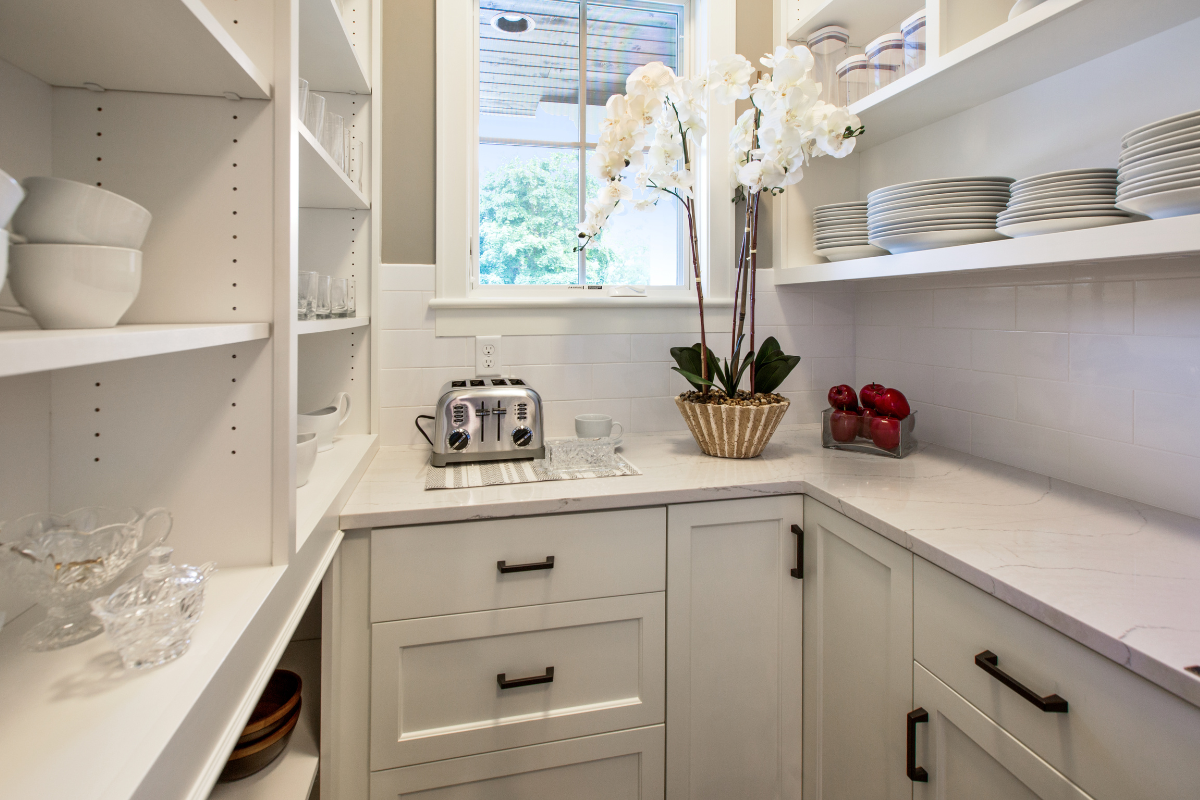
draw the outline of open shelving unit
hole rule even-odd
[[[377,434],[336,436],[334,449],[319,454],[308,482],[297,490],[297,539],[302,543],[315,532],[337,529],[340,511],[380,447]]]
[[[370,208],[370,201],[366,196],[336,164],[327,152],[315,139],[303,124],[298,124],[298,135],[300,158],[300,206],[307,208],[340,209],[356,209],[365,210]]]
[[[356,41],[360,32],[350,29],[358,24],[353,20],[348,24],[339,9],[336,0],[300,0],[300,73],[310,84],[310,89],[318,91],[332,91],[370,94],[369,68],[360,57]]]
[[[304,320],[297,323],[297,333],[301,335],[343,330],[368,326],[370,322],[370,317],[347,317],[345,318],[334,318],[322,320]]]

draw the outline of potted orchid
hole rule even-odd
[[[706,75],[683,79],[659,61],[639,67],[626,80],[626,94],[610,96],[590,166],[603,183],[595,198],[587,203],[585,219],[579,226],[580,248],[585,248],[604,228],[609,217],[627,205],[645,211],[660,202],[680,202],[686,212],[691,250],[691,262],[700,318],[700,343],[670,349],[678,371],[695,388],[675,400],[700,448],[708,455],[747,458],[759,455],[781,421],[790,401],[775,392],[801,359],[784,353],[772,336],[755,351],[755,278],[760,203],[763,193],[774,195],[802,179],[804,165],[817,156],[846,157],[865,128],[845,109],[817,100],[821,87],[810,77],[815,61],[806,46],[780,47],[760,60],[773,73],[763,76],[745,57],[735,54],[712,64]],[[730,134],[729,157],[735,201],[744,203],[744,228],[737,262],[729,358],[721,362],[707,345],[697,231],[693,165],[706,129],[706,100],[727,104],[751,97],[754,106],[742,113]]]

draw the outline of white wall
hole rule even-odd
[[[545,403],[547,436],[573,435],[573,416],[582,413],[607,413],[624,424],[627,431],[645,432],[687,429],[671,397],[689,387],[671,370],[670,347],[692,345],[697,333],[503,337],[502,347],[505,372],[524,379],[538,391]],[[382,267],[377,356],[380,360],[379,384],[381,445],[425,444],[412,424],[416,413],[431,414],[443,384],[451,379],[474,375],[474,341],[472,337],[434,337],[434,317],[427,307],[435,286],[433,265],[386,265]],[[770,270],[758,270],[758,337],[775,335],[786,352],[801,355],[802,361],[780,390],[794,402],[784,423],[817,422],[828,386],[853,377],[853,334],[852,295],[842,286],[774,290]],[[712,313],[709,346],[719,354],[728,355],[730,316]]]

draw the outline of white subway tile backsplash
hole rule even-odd
[[[672,397],[636,397],[629,400],[630,408],[626,429],[636,433],[678,431],[687,430],[686,424]]]
[[[900,329],[901,361],[948,367],[969,368],[971,364],[971,335],[969,330],[925,327],[904,327]]]
[[[1146,389],[1191,395],[1200,394],[1200,340],[1186,337],[1126,336],[1078,334],[1071,333],[1070,381],[1078,383]]]
[[[1069,457],[1068,434],[1064,431],[1038,427],[1020,422],[982,415],[972,415],[971,420],[971,454],[1054,477],[1066,479],[1069,474]]]
[[[1016,380],[1015,376],[992,373],[984,373],[971,370],[944,368],[934,368],[934,396],[938,404],[966,411],[1011,419],[1015,418],[1016,406]]]
[[[507,368],[504,371],[522,379],[538,393],[544,402],[550,401],[585,400],[600,396],[594,393],[592,365],[566,364],[556,365],[529,365]]]
[[[843,384],[855,385],[857,392],[857,384],[855,359],[847,357],[841,358],[822,358],[802,359],[802,364],[807,362],[811,371],[810,388],[816,391],[827,391],[830,387]]]
[[[1134,390],[1134,403],[1133,426],[1134,444],[1200,458],[1200,426],[1188,423],[1193,415],[1188,409],[1195,403],[1195,398],[1140,390]]]
[[[379,292],[379,309],[377,313],[381,329],[388,330],[413,329],[433,329],[434,319],[432,312],[428,307],[428,302],[433,296],[432,292],[402,291],[389,291]]]
[[[378,356],[381,369],[396,369],[422,367],[466,366],[474,364],[472,339],[467,337],[436,337],[433,330],[383,330],[379,333]]]
[[[633,362],[614,364],[597,364],[591,367],[592,373],[592,398],[620,398],[663,397],[667,396],[672,364],[664,362]]]
[[[464,368],[429,368],[427,369],[381,369],[376,387],[381,408],[411,406],[416,406],[435,403],[440,397],[442,388],[448,381],[472,376],[474,371]]]
[[[1133,333],[1134,303],[1134,284],[1130,282],[1098,282],[1094,283],[1075,283],[1070,285],[1070,332],[1087,333],[1124,334]]]
[[[943,406],[923,403],[913,403],[912,406],[918,413],[916,426],[914,430],[918,440],[929,442],[964,452],[970,452],[971,422],[971,413]]]
[[[1075,434],[1070,434],[1070,481],[1193,516],[1200,516],[1200,494],[1195,491],[1200,482],[1200,459],[1154,449]]]
[[[543,404],[544,426],[544,435],[548,438],[575,436],[574,423],[575,416],[582,414],[604,414],[612,417],[615,422],[621,422],[625,431],[631,431],[630,399],[608,399],[602,400],[592,399],[580,401],[551,401]]]
[[[880,359],[898,359],[900,355],[900,328],[892,326],[859,325],[855,326],[855,353],[857,357]]]
[[[758,293],[756,289],[755,317],[756,325],[769,326],[808,325],[812,324],[813,314],[813,300],[811,294],[795,292],[776,292]]]
[[[1050,379],[1066,379],[1068,372],[1068,334],[1056,333],[1019,331],[973,330],[971,334],[971,367],[976,370]]]
[[[1134,298],[1134,332],[1140,335],[1183,336],[1200,336],[1200,277],[1187,279],[1138,281],[1135,285]]]
[[[630,361],[630,334],[598,334],[591,335],[535,336],[517,336],[505,337],[503,344],[503,356],[507,365],[543,364],[575,364],[625,362]]]
[[[823,409],[828,408],[827,395],[827,389],[819,391],[815,390],[811,391],[782,392],[783,396],[787,398],[791,403],[781,424],[810,424],[820,422]]]
[[[380,409],[380,426],[379,433],[381,446],[410,446],[417,445],[431,450],[429,445],[418,431],[415,425],[417,415],[434,415],[434,406],[418,406],[416,407],[386,407]],[[432,422],[428,420],[421,420],[428,435],[432,436]]]
[[[855,320],[855,295],[851,293],[814,293],[812,296],[813,308],[812,324],[827,325],[844,325],[853,324]]]
[[[933,293],[929,291],[894,291],[890,292],[862,292],[858,294],[855,306],[855,320],[856,324],[875,325],[930,326],[934,321],[934,306]]]
[[[1059,381],[1019,378],[1017,392],[1017,420],[1040,426],[1124,442],[1133,442],[1133,391],[1129,389],[1090,386]]]
[[[380,289],[386,291],[396,290],[419,291],[435,291],[436,274],[434,265],[417,265],[383,264],[380,268]]]
[[[1016,322],[1016,288],[1011,286],[941,289],[933,291],[934,313],[934,326],[945,328],[985,328],[1007,330],[1014,329]]]
[[[1066,284],[1035,285],[1017,286],[1017,319],[1016,328],[1020,330],[1065,332],[1070,330],[1070,286]]]

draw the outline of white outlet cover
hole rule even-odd
[[[503,364],[501,342],[501,336],[475,336],[475,377],[498,377],[502,375]]]

